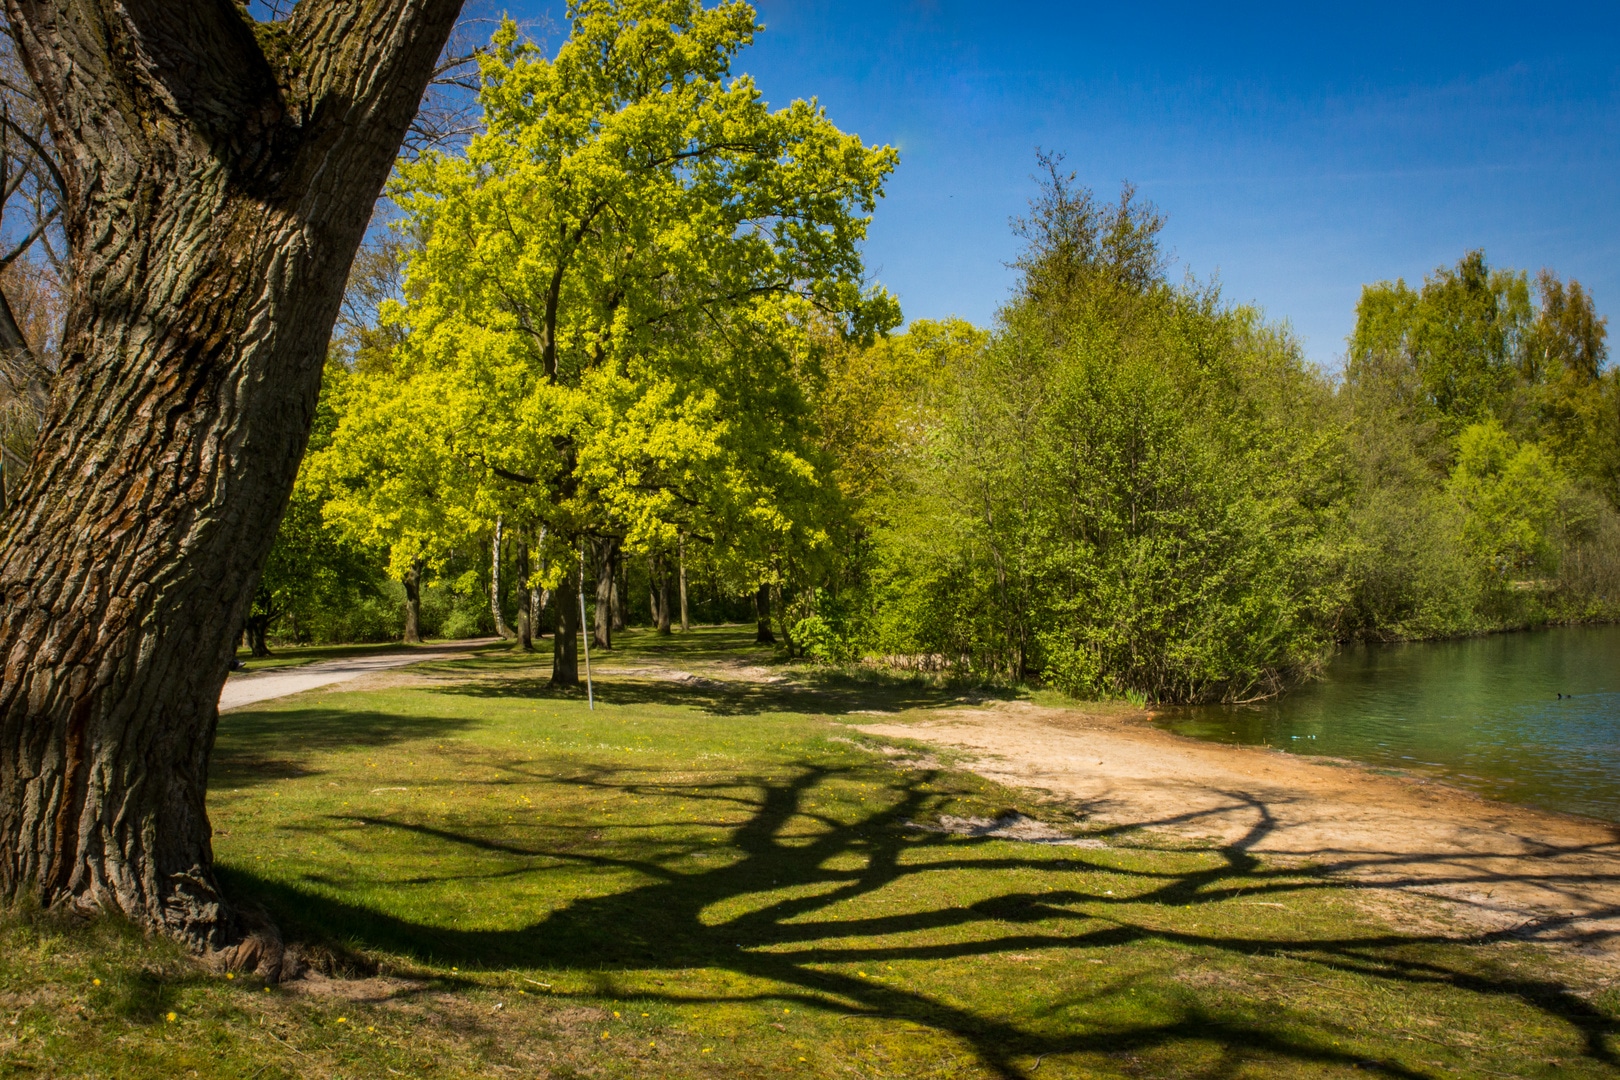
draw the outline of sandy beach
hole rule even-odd
[[[1012,703],[932,714],[919,722],[860,723],[859,730],[878,736],[915,740],[967,754],[969,768],[996,781],[1041,791],[1069,806],[1086,826],[1100,829],[1149,828],[1212,841],[1260,855],[1303,862],[1374,888],[1392,900],[1421,895],[1442,900],[1459,920],[1484,932],[1509,932],[1527,938],[1559,942],[1620,961],[1620,826],[1496,802],[1422,777],[1394,776],[1339,760],[1298,756],[1275,750],[1203,742],[1162,731],[1140,709],[1107,706],[1060,708]]]

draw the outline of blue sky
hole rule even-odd
[[[1111,197],[1126,178],[1169,216],[1166,238],[1181,271],[1219,278],[1226,296],[1291,322],[1313,360],[1332,366],[1341,357],[1362,283],[1403,276],[1410,281],[1478,246],[1495,265],[1552,269],[1587,284],[1604,314],[1620,307],[1620,6],[1442,5],[1252,5],[1235,14],[1212,5],[1088,5],[989,0],[758,0],[766,31],[738,61],[775,105],[814,95],[843,129],[898,147],[902,161],[872,227],[866,257],[873,277],[898,295],[908,319],[958,315],[987,324],[1008,293],[1017,245],[1007,221],[1026,207],[1037,146],[1062,151],[1082,182]],[[561,4],[534,2],[511,10],[561,23]]]

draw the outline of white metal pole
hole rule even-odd
[[[580,627],[585,661],[588,697],[588,708],[594,712],[594,696],[591,678],[589,651],[589,644],[590,632],[586,624],[586,611],[584,589],[585,582],[584,551],[582,543],[580,555],[579,589]]]

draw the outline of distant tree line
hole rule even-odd
[[[1040,679],[1072,693],[1166,701],[1235,701],[1273,694],[1313,672],[1340,642],[1438,637],[1616,616],[1620,603],[1620,378],[1606,365],[1605,324],[1579,283],[1490,267],[1480,251],[1436,271],[1418,287],[1386,282],[1364,288],[1343,372],[1312,367],[1288,331],[1196,282],[1170,283],[1158,237],[1163,219],[1127,187],[1116,205],[1102,204],[1045,156],[1042,190],[1019,229],[1026,242],[1019,286],[991,329],[924,324],[867,348],[837,345],[820,414],[846,495],[845,541],[829,574],[796,590],[801,640],[813,655],[845,660],[872,655],[1015,680]]]

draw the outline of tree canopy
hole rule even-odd
[[[461,154],[431,153],[401,167],[391,190],[404,215],[406,299],[382,312],[403,334],[386,362],[349,378],[335,443],[313,463],[336,491],[329,511],[357,534],[393,547],[395,573],[416,557],[434,558],[500,520],[547,531],[551,588],[561,584],[576,547],[587,538],[609,538],[641,551],[671,550],[688,534],[761,575],[774,553],[819,542],[815,513],[825,481],[806,422],[807,326],[829,324],[852,336],[889,328],[899,317],[892,298],[865,285],[858,246],[897,155],[840,131],[812,101],[770,109],[748,76],[732,76],[729,65],[758,31],[752,9],[738,2],[707,9],[691,0],[576,3],[569,40],[549,59],[504,24],[481,67],[484,128]]]

